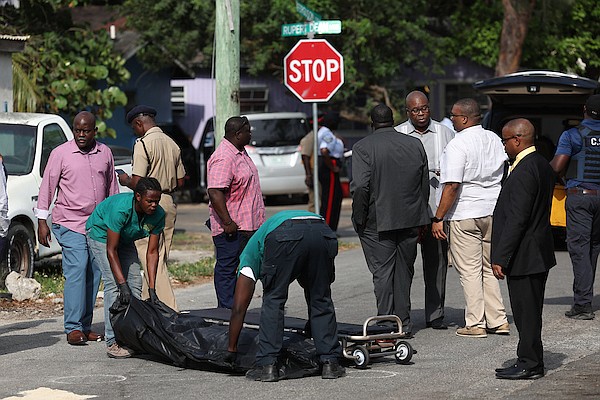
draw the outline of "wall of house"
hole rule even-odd
[[[183,115],[175,115],[173,119],[190,138],[201,134],[207,121],[215,115],[216,100],[214,80],[207,76],[200,76],[193,79],[172,79],[171,86],[181,86],[185,88],[185,110]],[[292,94],[279,80],[271,78],[240,76],[240,87],[267,87],[268,93],[267,112],[300,112],[311,113],[311,103],[303,103]]]
[[[0,52],[0,112],[13,112],[13,94],[12,71],[12,53]]]
[[[113,117],[106,121],[108,126],[116,130],[117,134],[116,139],[108,138],[100,139],[104,143],[122,146],[128,148],[132,148],[136,139],[130,126],[127,124],[126,117],[127,112],[136,105],[142,104],[150,106],[157,110],[156,121],[159,124],[172,122],[171,103],[171,69],[163,69],[159,71],[149,71],[143,68],[135,56],[126,61],[125,66],[131,74],[131,79],[125,84],[120,87],[128,95],[128,104],[124,107],[118,107],[113,113]]]

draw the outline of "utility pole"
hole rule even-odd
[[[219,144],[224,135],[224,128],[226,120],[230,117],[240,114],[239,93],[240,83],[239,28],[240,24],[239,7],[239,0],[216,0],[215,55],[216,101],[215,140],[215,146]]]

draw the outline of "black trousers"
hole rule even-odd
[[[423,265],[423,270],[425,289],[425,319],[427,324],[435,320],[444,318],[444,311],[446,280],[448,267],[448,242],[444,240],[438,240],[431,234],[431,225],[428,225],[421,242],[421,250]]]
[[[574,304],[580,306],[592,305],[593,291],[597,262],[600,252],[600,196],[568,193],[565,206],[567,220],[566,229],[567,236],[566,240],[567,246],[572,263],[574,278],[573,284]]]
[[[373,276],[374,290],[376,296],[378,315],[396,315],[401,319],[404,332],[412,332],[412,324],[410,320],[411,303],[410,298],[411,285],[414,274],[414,263],[416,259],[418,232],[417,227],[391,231],[379,232],[370,228],[365,228],[359,236],[368,267]]]
[[[260,319],[259,340],[259,348],[256,358],[256,366],[274,363],[282,348],[284,325],[284,307],[288,297],[289,285],[296,279],[303,288],[308,308],[308,316],[317,355],[322,362],[331,359],[338,359],[341,355],[341,349],[337,335],[337,325],[334,306],[331,297],[331,284],[335,279],[334,259],[337,254],[338,244],[336,236],[322,220],[313,219],[295,220],[290,219],[268,234],[265,241],[261,278],[264,292]]]
[[[543,358],[543,348],[541,336],[542,328],[542,316],[544,295],[548,272],[538,274],[521,276],[507,277],[507,281],[511,305],[515,324],[519,333],[519,341],[517,351],[518,363],[526,368],[532,368],[544,365]]]
[[[320,214],[333,231],[337,231],[340,215],[343,196],[339,173],[335,173],[327,167],[323,161],[322,157],[319,157],[319,181],[321,186],[320,209]],[[331,158],[334,165],[340,166],[340,161],[334,158]]]

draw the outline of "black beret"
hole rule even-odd
[[[155,117],[157,113],[155,109],[151,107],[143,105],[138,105],[134,107],[127,113],[126,119],[128,124],[132,124],[130,123],[137,117],[142,114],[149,115],[153,117]]]

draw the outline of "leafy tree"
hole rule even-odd
[[[113,129],[107,128],[104,120],[111,118],[113,108],[127,104],[126,95],[116,85],[129,79],[129,73],[124,67],[125,61],[112,51],[112,42],[105,31],[93,32],[88,29],[73,27],[68,11],[59,7],[61,2],[54,0],[43,1],[23,0],[19,9],[8,6],[3,7],[0,22],[7,31],[31,35],[23,53],[18,53],[13,56],[14,85],[15,99],[14,110],[19,111],[60,113],[71,120],[78,111],[89,108],[97,114],[99,134],[115,137],[116,133]]]
[[[515,71],[519,69],[547,69],[577,73],[593,79],[600,78],[600,43],[597,39],[600,35],[600,10],[596,0],[538,0],[531,10],[531,16],[528,22],[528,33],[522,44],[522,57],[508,70],[504,69],[501,73]],[[495,67],[500,57],[500,41],[505,10],[499,0],[463,0],[458,2],[446,5],[443,11],[449,16],[450,24],[444,34],[454,38],[452,48],[457,55],[465,57],[485,66]]]
[[[202,57],[201,50],[208,45],[212,45],[214,33],[214,1],[204,0],[125,0],[120,8],[122,13],[127,16],[127,25],[141,34],[142,43],[137,54],[141,61],[148,67],[155,70],[165,67],[172,66],[174,61],[179,63],[185,70],[193,65],[210,65],[210,57],[206,58]]]
[[[306,6],[319,12],[324,19],[341,19],[343,34],[326,37],[344,56],[345,68],[345,83],[333,100],[342,105],[344,116],[353,119],[366,120],[364,109],[370,108],[373,101],[385,101],[390,105],[401,103],[403,94],[391,85],[404,75],[408,68],[416,68],[425,72],[441,72],[443,66],[454,58],[445,51],[449,39],[431,34],[428,29],[432,20],[420,11],[428,9],[428,0],[417,0],[409,3],[392,0],[381,0],[375,8],[372,2],[357,0],[350,2],[343,0],[305,1]],[[185,62],[191,62],[201,49],[204,56],[198,65],[206,67],[210,66],[214,31],[214,2],[207,0],[193,0],[185,3],[174,0],[125,0],[121,11],[128,17],[128,25],[138,31],[144,39],[145,45],[139,55],[148,66],[159,67],[172,60],[165,57],[165,52]],[[302,21],[302,17],[296,10],[295,2],[290,0],[240,0],[240,26],[241,66],[247,68],[250,74],[268,73],[283,80],[282,59],[299,38],[280,38],[281,24]],[[354,109],[354,104],[362,104],[360,108]]]

